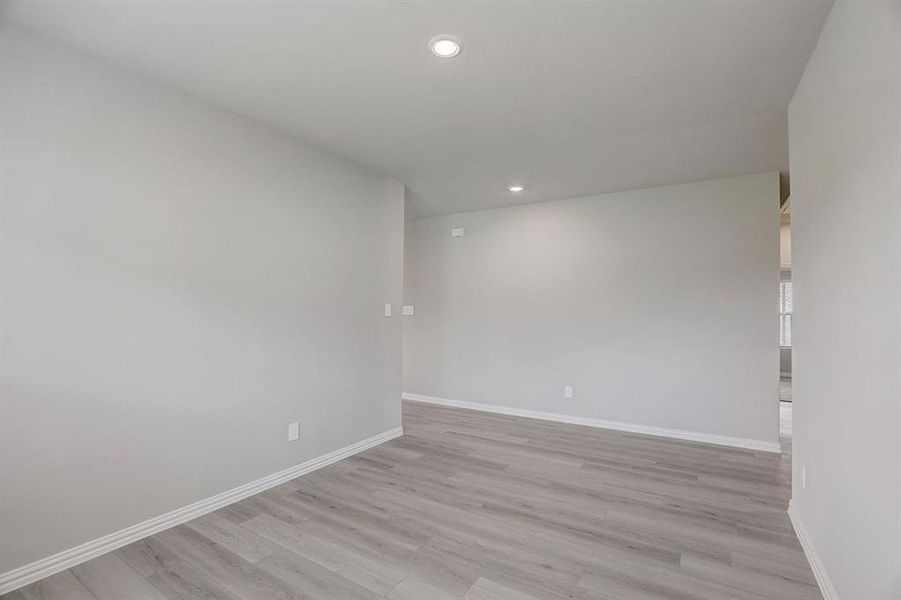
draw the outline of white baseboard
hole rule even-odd
[[[403,427],[397,427],[273,474],[123,529],[18,568],[0,575],[0,594],[4,594],[114,550],[158,532],[183,523],[328,465],[395,438],[403,435]]]
[[[839,600],[839,597],[811,540],[801,517],[791,500],[789,503],[788,513],[796,534],[807,558],[824,599],[825,600]]]
[[[642,425],[553,413],[514,408],[497,405],[477,403],[409,393],[404,393],[401,397],[405,400],[494,413],[573,424],[690,441],[775,453],[781,453],[781,445],[778,441],[774,442],[719,435]]]

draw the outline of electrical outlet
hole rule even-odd
[[[801,484],[802,490],[806,490],[807,488],[807,475],[806,466],[802,466],[801,473]]]
[[[299,437],[299,422],[293,422],[288,424],[288,441],[296,441]]]
[[[456,239],[464,237],[465,233],[465,228],[461,227],[455,227],[457,228],[452,228],[451,233],[451,237]]]
[[[415,310],[414,305],[403,305],[402,312],[403,316],[414,316],[415,312]]]
[[[564,398],[568,399],[572,399],[573,397],[573,387],[571,386],[565,386],[564,389]]]

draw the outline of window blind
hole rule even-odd
[[[792,281],[782,281],[780,284],[779,301],[780,323],[780,347],[791,347],[792,343],[792,310],[793,306],[792,291]]]

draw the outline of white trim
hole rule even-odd
[[[790,499],[788,513],[798,539],[803,549],[812,570],[821,592],[825,600],[839,600],[839,597],[811,540],[800,515],[795,507],[794,501]]]
[[[183,523],[348,457],[385,442],[403,435],[403,427],[397,427],[297,465],[142,522],[7,572],[0,574],[0,594],[4,594],[161,531]]]
[[[676,439],[775,453],[781,453],[781,445],[778,441],[774,442],[720,435],[665,428],[583,417],[514,408],[497,405],[477,403],[409,393],[404,393],[401,397],[405,400],[501,414],[587,426]]]

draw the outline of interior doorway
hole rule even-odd
[[[792,362],[792,324],[793,302],[791,242],[791,200],[789,196],[782,205],[780,212],[780,262],[779,307],[780,383],[780,401],[791,402]]]
[[[779,349],[780,357],[779,390],[780,438],[784,451],[790,448],[792,428],[792,324],[793,302],[791,239],[791,199],[789,195],[780,207],[780,270],[779,293]]]

